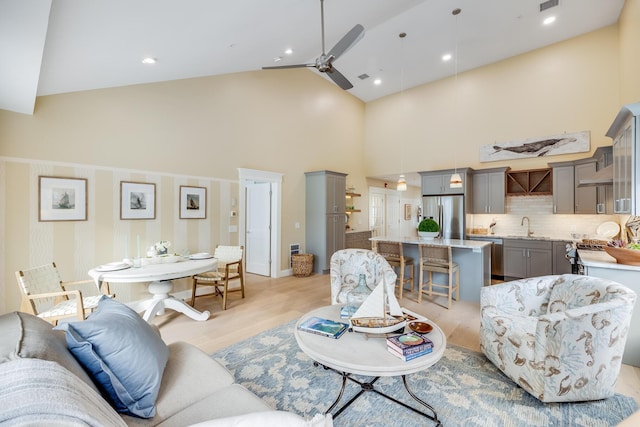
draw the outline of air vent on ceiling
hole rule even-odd
[[[358,76],[358,78],[362,80],[364,80],[370,77],[368,74],[365,73]]]
[[[559,0],[548,0],[548,1],[541,3],[540,4],[540,12],[544,12],[543,11],[553,7],[558,6],[559,2]]]

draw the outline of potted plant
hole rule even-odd
[[[419,223],[418,228],[418,233],[420,238],[427,239],[432,239],[436,237],[439,233],[440,229],[438,223],[434,220],[430,218],[425,218]]]

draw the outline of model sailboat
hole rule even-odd
[[[382,280],[362,304],[350,319],[353,329],[358,332],[379,333],[388,333],[404,327],[407,323],[403,312],[394,294],[387,292],[387,287]]]

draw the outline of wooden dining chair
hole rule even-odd
[[[218,263],[216,271],[211,271],[197,274],[192,277],[192,291],[191,306],[195,308],[196,290],[198,285],[214,286],[214,295],[219,295],[223,297],[222,308],[226,311],[227,301],[227,297],[230,292],[241,292],[241,297],[245,299],[243,260],[243,246],[225,246],[219,245],[215,247],[214,256]],[[229,286],[230,281],[237,281],[240,286],[231,288]]]
[[[56,264],[52,263],[30,269],[16,271],[15,275],[22,295],[21,311],[35,315],[55,325],[61,318],[76,317],[80,320],[84,320],[86,316],[96,308],[102,295],[83,296],[79,289],[68,289],[66,288],[95,282],[91,280],[86,280],[70,282],[62,282]],[[103,289],[109,293],[107,284]]]
[[[382,241],[374,241],[374,251],[382,255],[393,268],[398,270],[397,282],[399,290],[398,293],[398,299],[402,301],[405,283],[410,283],[410,292],[413,292],[414,288],[414,259],[411,257],[404,256],[402,242]],[[410,268],[410,275],[405,278],[405,272],[407,267]]]
[[[423,294],[430,296],[443,296],[448,298],[447,309],[451,308],[452,297],[456,301],[459,296],[459,268],[458,264],[452,261],[452,250],[451,246],[446,246],[427,244],[419,244],[420,262],[420,266],[418,294],[418,302],[421,303]],[[436,283],[433,282],[433,272],[447,274],[448,280],[446,284]],[[425,270],[428,274],[428,282],[424,284],[424,274]],[[455,274],[455,285],[452,281]],[[424,289],[424,285],[428,285],[427,289]]]

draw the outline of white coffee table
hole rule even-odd
[[[338,339],[334,339],[298,330],[297,326],[307,318],[314,316],[348,323],[348,319],[340,319],[340,305],[332,305],[319,308],[308,313],[301,317],[296,326],[294,334],[297,342],[302,351],[314,360],[314,364],[322,366],[326,369],[330,369],[342,375],[342,387],[337,398],[326,412],[330,413],[339,403],[344,392],[347,379],[361,385],[361,390],[332,415],[335,418],[360,396],[367,391],[372,391],[434,421],[438,427],[442,425],[434,408],[419,398],[409,389],[406,379],[406,375],[424,370],[435,364],[442,356],[446,347],[446,337],[440,328],[432,321],[422,318],[433,326],[433,330],[426,336],[434,343],[434,349],[431,353],[406,362],[391,354],[386,348],[387,344],[384,338],[373,337],[357,332],[347,332]],[[376,389],[374,385],[379,378],[384,376],[400,376],[409,395],[419,403],[431,411],[433,415],[427,414]],[[364,382],[355,379],[352,375],[358,375],[374,377],[371,381]]]

